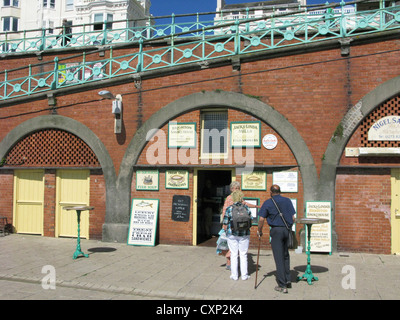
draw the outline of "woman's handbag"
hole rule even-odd
[[[285,225],[288,230],[289,234],[288,241],[288,249],[293,249],[297,248],[298,245],[297,240],[295,234],[295,232],[289,228],[282,214],[273,197],[271,197],[271,198],[275,205]]]

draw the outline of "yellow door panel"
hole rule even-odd
[[[77,237],[77,215],[75,211],[68,211],[62,208],[69,206],[89,206],[89,177],[90,175],[89,170],[57,170],[57,217],[56,221],[57,236],[72,237]],[[89,211],[81,211],[80,232],[80,236],[83,238],[89,238]]]
[[[44,200],[44,170],[16,170],[14,180],[14,226],[17,232],[18,233],[43,234],[43,222]]]
[[[391,230],[392,248],[391,250],[393,254],[400,254],[400,169],[392,169],[391,184]]]

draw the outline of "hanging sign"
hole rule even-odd
[[[132,199],[132,205],[128,237],[128,245],[154,246],[155,242],[156,231],[158,215],[158,209],[159,199]]]
[[[330,222],[319,224],[313,224],[311,228],[311,239],[310,237],[311,245],[311,252],[326,252],[330,253],[332,250],[331,220],[331,202],[327,201],[315,201],[313,202],[306,202],[306,218],[317,218],[328,219]]]

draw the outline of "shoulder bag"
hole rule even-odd
[[[272,196],[271,199],[275,205],[285,225],[288,230],[289,235],[288,240],[288,249],[295,249],[297,246],[297,240],[295,234],[295,232],[289,228],[278,206]]]

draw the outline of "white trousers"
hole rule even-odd
[[[237,281],[238,277],[238,258],[240,254],[240,266],[241,276],[244,281],[248,277],[248,267],[247,254],[249,246],[249,242],[250,236],[240,236],[228,235],[228,245],[231,252],[231,278]]]

